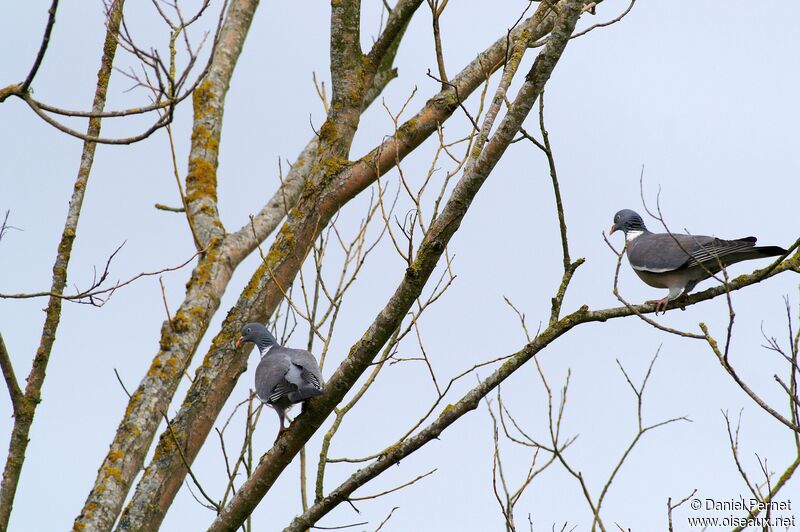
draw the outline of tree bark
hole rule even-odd
[[[35,355],[24,393],[14,405],[15,420],[11,435],[8,454],[0,487],[0,531],[7,528],[29,440],[29,435],[36,408],[41,400],[41,389],[46,375],[46,371],[61,316],[62,302],[61,296],[67,283],[67,271],[85,193],[93,163],[96,143],[84,141],[78,173],[54,264],[50,298],[45,313],[45,320],[39,346]],[[95,113],[103,112],[107,90],[117,47],[117,37],[125,0],[115,0],[109,9],[107,29],[92,109]],[[86,135],[95,137],[100,134],[101,118],[90,118]],[[37,61],[41,61],[42,51]]]

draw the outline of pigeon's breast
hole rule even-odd
[[[640,279],[650,286],[657,288],[663,288],[673,290],[684,289],[688,284],[702,280],[706,277],[698,268],[685,268],[676,271],[660,273],[656,273],[639,270],[635,270]]]

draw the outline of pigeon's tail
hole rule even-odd
[[[726,267],[739,262],[756,259],[760,259],[782,255],[788,251],[778,246],[755,246],[756,237],[747,237],[729,241],[719,241],[723,244],[712,257],[706,259],[703,264],[714,273],[720,271],[720,266]]]
[[[785,254],[787,250],[778,246],[753,246],[757,242],[757,238],[753,236],[737,239],[736,242],[748,243],[754,247],[745,248],[744,253],[739,253],[744,257],[737,260],[746,260],[771,257]]]
[[[298,391],[294,391],[288,394],[288,399],[293,403],[298,403],[310,398],[323,394],[322,390],[317,388],[310,385],[299,387]]]
[[[760,258],[763,258],[777,256],[787,253],[787,250],[781,247],[777,246],[762,246],[760,247],[754,247],[751,251],[758,254],[756,255]]]

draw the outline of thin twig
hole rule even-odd
[[[101,306],[106,303],[117,289],[124,287],[136,281],[141,278],[155,276],[168,272],[176,271],[186,266],[196,257],[207,250],[201,250],[196,252],[188,259],[177,266],[164,268],[160,270],[151,272],[142,272],[125,281],[116,283],[112,286],[107,288],[101,288],[99,287],[106,278],[109,273],[109,267],[112,259],[122,246],[119,246],[111,255],[107,261],[104,271],[101,275],[99,280],[95,280],[90,288],[71,295],[65,295],[50,291],[46,292],[23,293],[13,294],[0,294],[0,299],[27,299],[41,297],[54,297],[64,300]],[[96,297],[104,294],[108,294],[108,298],[102,299]],[[82,299],[89,300],[83,303]],[[99,303],[94,300],[97,299]]]
[[[2,370],[10,396],[13,410],[15,415],[18,415],[21,404],[24,398],[23,393],[19,386],[10,357],[3,339],[2,333],[0,333],[0,367]]]
[[[51,34],[56,18],[56,13],[58,6],[59,0],[53,0],[48,11],[48,19],[39,49],[33,64],[26,78],[18,89],[20,93],[25,93],[28,89],[37,73],[46,53],[49,43]]]
[[[350,497],[350,501],[357,501],[373,499],[395,492],[409,486],[426,477],[436,472],[439,468],[434,468],[434,469],[423,474],[418,476],[412,480],[388,490],[383,491],[372,495],[355,497]]]

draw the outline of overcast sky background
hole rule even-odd
[[[662,208],[672,228],[732,238],[757,235],[761,243],[787,246],[798,237],[800,40],[789,2],[641,2],[622,22],[570,42],[547,87],[546,116],[560,176],[573,257],[585,257],[566,298],[565,313],[587,304],[593,309],[618,306],[611,292],[615,259],[600,235],[620,208],[640,210],[639,173],[645,165],[645,194],[653,202],[660,186]],[[617,358],[638,383],[657,349],[662,349],[645,396],[644,422],[650,424],[680,415],[692,418],[646,434],[620,471],[602,508],[605,524],[648,530],[665,528],[667,497],[682,498],[697,488],[699,497],[721,500],[749,496],[732,459],[721,411],[743,412],[740,442],[743,464],[751,478],[761,479],[756,453],[779,475],[794,456],[791,432],[761,411],[729,378],[704,343],[665,334],[633,317],[577,327],[538,355],[551,384],[559,388],[569,368],[572,375],[562,434],[581,435],[566,455],[596,497],[636,430],[635,398],[617,367]],[[118,292],[104,308],[65,304],[11,520],[11,530],[64,530],[80,511],[128,401],[112,370],[134,390],[156,351],[164,312],[158,280],[150,277]],[[526,141],[512,146],[486,183],[451,244],[457,281],[421,321],[426,350],[443,381],[478,362],[520,350],[526,341],[504,295],[526,313],[532,332],[547,316],[560,279],[561,255],[551,187],[545,158]],[[262,1],[227,96],[218,178],[221,217],[230,232],[242,226],[277,189],[277,158],[293,160],[324,116],[310,76],[328,80],[328,2]],[[69,271],[69,283],[85,288],[116,246],[127,241],[111,268],[116,280],[182,263],[195,252],[184,216],[155,210],[153,203],[179,204],[164,131],[134,146],[98,146]],[[0,106],[0,211],[11,210],[12,230],[0,241],[0,293],[46,291],[82,144],[45,124],[20,101],[11,98]],[[410,488],[377,500],[341,506],[318,523],[329,527],[367,520],[372,531],[395,505],[399,507],[384,530],[498,530],[504,525],[492,491],[492,426],[484,405],[428,445],[356,493],[361,496],[399,485],[435,467],[439,470]],[[47,57],[33,85],[37,99],[65,107],[88,109],[92,100],[104,30],[101,2],[62,2]],[[429,406],[435,395],[424,365],[392,365],[347,419],[331,446],[331,456],[365,456],[391,445]],[[783,413],[787,401],[772,376],[787,371],[776,355],[763,349],[760,328],[786,342],[785,294],[798,314],[798,276],[786,273],[732,295],[737,314],[732,362],[755,390]],[[386,240],[374,253],[344,305],[324,373],[328,378],[402,278],[404,266]],[[451,2],[442,19],[443,45],[451,77],[515,22],[526,1]],[[577,482],[557,463],[535,480],[517,506],[516,519],[525,528],[529,512],[538,531],[568,523],[586,531],[592,519]],[[400,75],[382,94],[386,106],[396,113],[416,87],[406,119],[439,87],[425,72],[436,67],[427,7],[421,7],[396,58]],[[7,3],[0,18],[0,86],[23,79],[35,57],[49,1]],[[0,326],[20,381],[27,375],[41,330],[45,300],[0,301]],[[547,398],[531,363],[503,384],[503,400],[529,434],[547,440]],[[277,530],[300,511],[297,459],[253,514],[256,530]],[[728,317],[724,297],[656,318],[666,326],[695,329],[701,320],[721,339]],[[182,489],[164,523],[163,531],[199,530],[214,518]],[[378,101],[365,113],[350,156],[357,159],[393,129]],[[126,6],[130,27],[143,43],[163,48],[167,36],[148,2]],[[221,495],[225,477],[218,442],[210,436],[193,469],[214,496]],[[191,374],[259,260],[255,255],[239,267],[193,363]],[[526,473],[531,450],[503,444],[507,481],[516,488]],[[146,96],[115,73],[107,110],[141,104]],[[181,174],[185,174],[192,110],[188,102],[177,113],[174,128]],[[625,262],[619,280],[624,296],[635,302],[665,295],[639,282]],[[418,185],[429,167],[433,142],[403,162],[405,176]],[[163,275],[171,311],[180,303],[190,268]],[[266,452],[277,429],[277,416],[265,411],[256,436],[256,453]],[[608,0],[580,21],[581,28],[617,16],[627,2]],[[381,1],[364,2],[363,41],[365,48],[377,32]],[[351,235],[366,206],[366,194],[342,209],[341,230]],[[252,386],[256,355],[218,421],[218,426]],[[122,136],[140,132],[146,123],[133,119],[103,124],[103,134]],[[7,392],[0,393],[0,446],[5,451],[12,424]],[[356,467],[331,463],[325,489],[334,489]],[[450,141],[468,132],[468,122],[459,111],[444,127]],[[800,479],[793,478],[778,498],[800,507]],[[683,508],[676,512],[676,529],[686,529],[686,516],[728,516]],[[476,381],[469,377],[456,386],[446,402],[454,402]],[[402,356],[418,356],[419,348],[410,340],[401,345]],[[312,476],[321,435],[308,446]],[[767,264],[737,264],[734,275]],[[171,413],[180,404],[189,381],[183,381]],[[306,334],[300,330],[290,344],[304,346]],[[117,66],[134,64],[121,55]],[[525,126],[537,130],[533,115]]]

